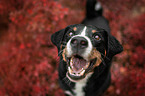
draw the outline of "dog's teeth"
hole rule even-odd
[[[71,70],[69,66],[68,68],[69,72]]]
[[[70,67],[68,67],[69,73],[72,73],[72,71]]]
[[[85,70],[84,70],[79,74],[82,75],[85,73]]]
[[[88,68],[90,63],[89,61],[85,66],[85,68]]]

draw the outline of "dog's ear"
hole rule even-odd
[[[71,28],[73,28],[76,24],[72,25],[70,25],[66,27],[66,28],[56,32],[53,34],[52,33],[51,39],[52,43],[56,46],[57,46],[58,50],[58,53],[60,51],[60,47],[64,38],[65,33]]]
[[[119,41],[113,36],[108,32],[106,32],[108,36],[107,35],[108,40],[107,44],[108,42],[107,50],[108,48],[107,53],[108,53],[107,55],[111,60],[113,56],[117,54],[122,52],[123,50],[123,48]]]
[[[62,42],[65,31],[65,29],[61,29],[63,30],[58,31],[53,34],[52,33],[51,39],[52,43],[56,46],[57,46],[59,52],[61,44],[61,42]]]

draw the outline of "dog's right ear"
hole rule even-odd
[[[106,32],[108,35],[108,48],[107,53],[109,54],[107,54],[110,59],[112,59],[113,56],[122,52],[123,51],[123,47],[117,39],[108,32],[106,30]]]
[[[62,42],[65,31],[65,29],[61,29],[63,30],[58,31],[53,34],[52,33],[51,39],[52,43],[56,46],[57,46],[59,52],[61,44],[61,42]]]

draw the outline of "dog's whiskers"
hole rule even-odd
[[[100,52],[102,56],[103,55],[105,58],[106,56],[106,59],[110,60],[107,56]]]
[[[101,59],[104,66],[106,66],[105,62],[103,58],[99,58]]]
[[[66,82],[67,80],[67,78],[65,76],[62,80]]]
[[[63,50],[61,50],[58,54],[59,57],[63,52]]]
[[[59,61],[62,62],[63,62],[63,58],[62,60]]]
[[[56,61],[60,62],[59,61],[59,55],[56,59]]]
[[[71,86],[71,81],[66,77],[64,77],[63,80],[68,86]]]

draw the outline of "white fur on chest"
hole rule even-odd
[[[74,83],[76,83],[75,86],[74,92],[76,95],[74,96],[85,96],[84,90],[83,90],[86,85],[89,78],[91,77],[92,73],[89,73],[85,78],[77,82]]]

